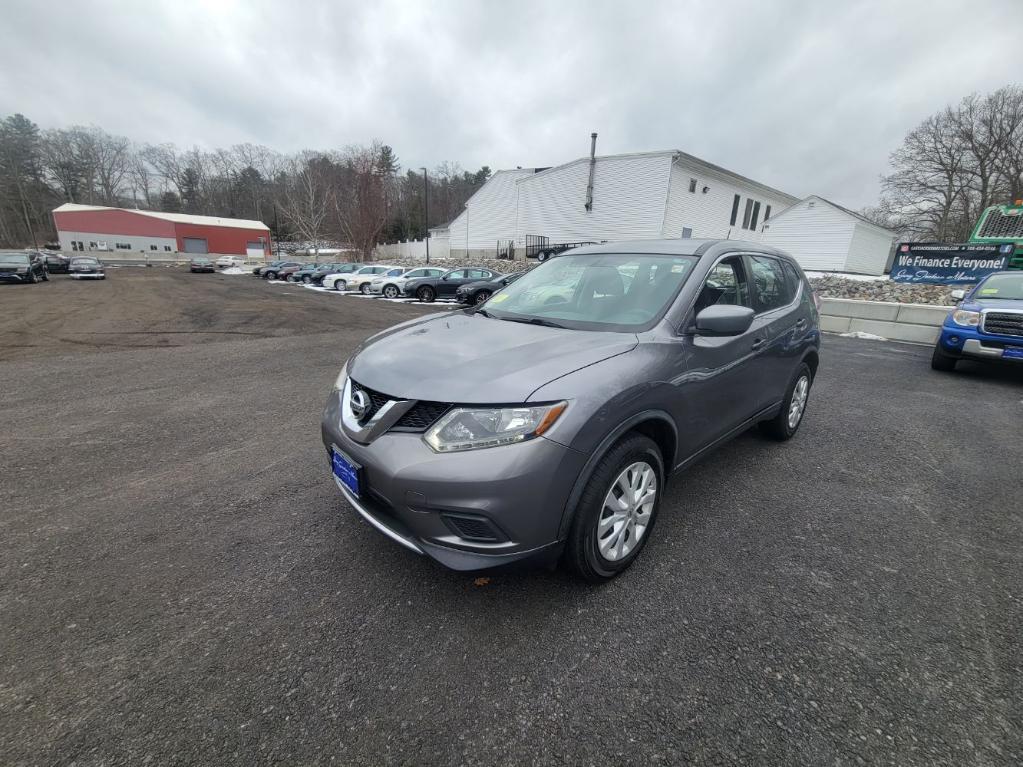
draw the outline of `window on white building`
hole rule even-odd
[[[737,220],[738,212],[741,199],[740,195],[736,194],[733,199],[733,203],[731,213],[730,221],[730,225],[734,226]]]
[[[697,179],[691,177],[689,184],[689,193],[695,193],[697,188]]]
[[[771,205],[766,205],[765,210],[764,221],[765,225],[769,220],[771,215]]]
[[[755,230],[757,226],[760,211],[761,203],[758,201],[754,203],[750,228],[751,230]]]
[[[753,204],[753,200],[748,198],[747,197],[743,220],[742,228],[746,229],[750,229],[750,222],[752,214]]]

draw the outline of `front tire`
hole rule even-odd
[[[394,299],[398,297],[399,293],[397,287],[393,285],[386,285],[382,292],[385,298]]]
[[[364,283],[360,285],[359,291],[363,295],[370,295],[370,283]]]
[[[477,292],[474,301],[475,304],[478,305],[485,303],[491,296],[491,292],[487,290],[482,290]]]
[[[623,438],[599,461],[582,494],[567,542],[566,563],[580,576],[593,583],[605,582],[617,576],[633,563],[651,537],[659,508],[665,477],[663,461],[659,448],[651,439],[641,434],[633,433]]]
[[[770,420],[761,422],[758,426],[764,434],[778,441],[785,441],[793,437],[802,422],[812,384],[813,377],[809,367],[806,363],[802,363],[788,388],[780,410],[776,416]]]
[[[347,281],[342,279],[335,281],[334,286],[335,290],[343,292],[347,290]]]
[[[422,302],[427,303],[432,303],[436,298],[436,292],[431,286],[423,286],[418,289],[416,294],[418,299]]]
[[[931,366],[933,370],[944,372],[954,372],[958,359],[947,354],[942,350],[939,339],[936,344],[932,353]]]

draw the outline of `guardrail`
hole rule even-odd
[[[890,339],[931,345],[936,341],[940,327],[953,307],[921,304],[907,304],[832,298],[822,298],[820,323],[823,331],[837,333],[864,332]]]

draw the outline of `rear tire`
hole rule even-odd
[[[802,422],[808,400],[813,378],[810,368],[806,363],[802,363],[799,367],[788,388],[780,410],[776,416],[768,421],[759,422],[758,426],[764,434],[778,441],[786,441],[794,436]]]
[[[436,292],[431,286],[423,286],[418,289],[416,294],[418,299],[422,302],[427,303],[432,303],[436,298]]]
[[[612,579],[628,568],[636,559],[652,535],[664,486],[664,466],[659,448],[649,437],[636,433],[631,433],[618,442],[597,464],[582,494],[567,542],[565,561],[580,576],[593,583],[602,583]],[[640,514],[630,515],[608,505],[607,500],[619,485],[620,477],[636,466],[648,466],[654,473],[652,506],[642,516],[644,523],[640,531]],[[614,555],[615,547],[613,539],[616,534],[623,537],[626,546],[631,536],[632,547],[616,559],[609,559],[604,552],[610,544],[610,554]],[[610,524],[615,513],[625,513],[627,517],[621,530]],[[620,499],[628,503],[629,498],[623,494]]]
[[[933,370],[944,372],[954,372],[958,359],[945,353],[941,348],[939,339],[936,343],[932,353],[931,366]]]

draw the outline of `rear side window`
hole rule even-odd
[[[753,307],[757,313],[767,312],[790,304],[794,297],[793,286],[783,270],[781,262],[775,258],[764,256],[748,256],[750,267],[752,287]]]
[[[794,266],[790,263],[784,260],[782,263],[786,279],[789,284],[791,295],[794,297],[799,291],[800,287],[802,284],[802,279]]]
[[[480,269],[472,269],[467,272],[470,279],[487,279],[492,277],[492,273],[488,271]]]

